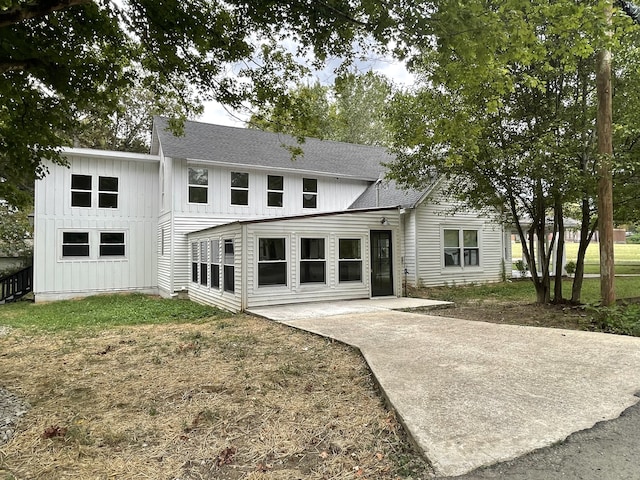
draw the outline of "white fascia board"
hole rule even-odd
[[[65,156],[69,157],[78,156],[94,158],[113,159],[120,159],[155,163],[160,161],[160,156],[156,155],[136,153],[120,151],[115,151],[80,148],[63,147],[60,152]]]

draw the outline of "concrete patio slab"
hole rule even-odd
[[[640,339],[597,333],[494,324],[387,310],[379,310],[326,316],[327,311],[340,310],[340,305],[324,305],[323,312],[305,307],[308,318],[280,311],[279,320],[291,326],[341,341],[359,348],[384,392],[418,446],[422,449],[439,476],[457,476],[483,466],[515,458],[536,449],[559,442],[574,432],[592,427],[597,422],[615,418],[640,399],[634,395],[640,390]]]

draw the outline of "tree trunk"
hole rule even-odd
[[[584,263],[587,249],[589,245],[597,227],[597,222],[591,227],[591,209],[588,197],[585,195],[582,201],[582,214],[580,236],[580,241],[576,261],[576,269],[573,281],[572,288],[571,302],[576,304],[580,303],[584,274]]]
[[[596,77],[598,102],[597,123],[599,162],[598,169],[599,176],[598,187],[598,204],[600,259],[601,291],[602,302],[603,306],[611,306],[615,301],[614,268],[613,237],[613,211],[611,162],[613,153],[612,142],[612,102],[611,79],[611,51],[603,50],[598,54],[597,61]],[[609,29],[611,24],[612,10],[611,0],[605,4],[605,20]]]
[[[557,232],[556,260],[555,265],[554,296],[554,303],[562,303],[564,299],[562,290],[563,284],[563,276],[565,240],[564,237],[565,233],[564,220],[563,216],[564,214],[562,201],[558,199],[556,202],[555,210],[554,214],[556,218]]]

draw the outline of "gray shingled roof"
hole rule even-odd
[[[385,207],[399,206],[403,208],[414,208],[424,196],[433,184],[423,190],[419,190],[411,189],[407,190],[401,189],[394,181],[384,180],[379,183],[375,183],[369,186],[365,192],[350,206],[350,209],[364,208]]]
[[[393,156],[384,148],[321,140],[309,138],[300,146],[305,154],[292,160],[291,152],[282,145],[298,146],[296,139],[292,136],[250,129],[222,126],[198,122],[186,121],[184,129],[185,135],[179,138],[166,130],[167,122],[166,118],[156,117],[154,121],[154,128],[165,156],[174,158],[209,161],[251,166],[292,169],[373,181],[381,177],[385,169],[380,163],[393,161]],[[153,144],[152,153],[158,154],[158,144]]]

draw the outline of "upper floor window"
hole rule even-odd
[[[100,232],[100,244],[99,248],[100,256],[125,256],[125,236],[124,232]]]
[[[300,283],[325,283],[326,279],[325,238],[301,238],[300,265]]]
[[[118,208],[118,177],[106,177],[100,176],[98,179],[98,208]]]
[[[248,205],[249,187],[249,174],[241,172],[231,172],[231,205]]]
[[[189,203],[208,203],[208,169],[204,168],[194,168],[190,167],[188,170],[188,177]]]
[[[62,249],[62,257],[89,257],[90,252],[89,241],[89,232],[63,232]]]
[[[479,254],[478,231],[474,230],[444,229],[443,233],[444,247],[444,263],[445,267],[452,266],[479,266]]]
[[[259,238],[259,245],[258,268],[258,286],[279,285],[287,285],[287,279],[286,242],[284,238]]]
[[[339,281],[341,282],[362,281],[362,264],[361,241],[360,239],[343,239],[339,239]]]
[[[71,205],[78,207],[91,207],[92,203],[92,177],[89,175],[83,175],[71,174]]]
[[[270,207],[283,207],[283,197],[284,183],[283,176],[267,175],[267,205]]]
[[[317,208],[317,179],[303,178],[303,208]]]

